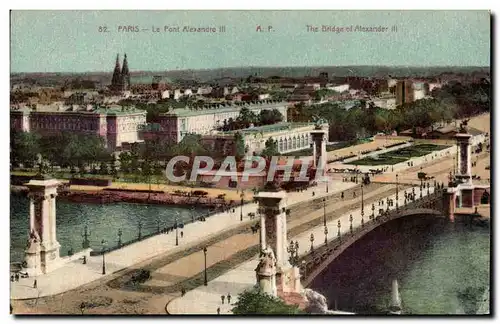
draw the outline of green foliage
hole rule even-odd
[[[33,166],[40,152],[40,137],[34,133],[22,132],[18,133],[14,132],[11,135],[11,163],[14,165],[18,165],[21,163],[29,168]]]
[[[238,300],[235,304],[235,306],[232,310],[233,314],[242,315],[254,315],[260,314],[265,315],[269,314],[278,315],[290,315],[304,313],[296,306],[288,305],[280,299],[261,292],[259,289],[252,289],[245,291],[238,296]]]
[[[236,132],[234,136],[236,147],[236,160],[241,160],[244,156],[246,152],[243,136],[240,132]]]
[[[265,143],[265,149],[262,151],[261,156],[266,157],[268,157],[279,156],[278,143],[277,141],[272,139],[273,138],[268,138]]]

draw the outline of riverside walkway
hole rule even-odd
[[[186,224],[182,230],[184,234],[182,239],[179,235],[179,246],[175,245],[175,231],[168,234],[160,234],[111,252],[105,254],[106,275],[102,275],[102,256],[94,256],[87,258],[87,264],[83,264],[80,259],[66,264],[62,267],[49,273],[32,278],[22,278],[17,282],[11,282],[10,295],[12,299],[30,299],[59,294],[79,287],[124,269],[130,268],[136,264],[150,260],[159,256],[169,255],[182,251],[222,232],[255,222],[246,215],[252,212],[256,213],[258,204],[250,203],[243,206],[244,222],[240,221],[240,207],[236,207],[234,211],[219,213],[207,218],[205,222],[198,222]],[[334,194],[356,186],[354,183],[330,182],[328,195],[326,192],[326,183],[321,183],[303,192],[290,192],[287,197],[287,205],[291,206],[324,196]],[[33,288],[35,278],[37,282],[37,288]],[[311,195],[314,190],[315,196]]]
[[[244,291],[253,287],[256,283],[255,269],[259,261],[257,256],[220,276],[208,282],[208,286],[201,286],[189,291],[183,296],[175,299],[168,303],[166,309],[169,314],[217,314],[217,308],[220,308],[220,315],[232,314],[231,310],[237,301],[237,296]],[[337,237],[339,231],[342,236],[350,231],[350,217],[352,214],[352,227],[355,229],[361,226],[361,209],[358,208],[342,214],[337,218],[328,221],[327,224],[329,231],[327,238],[328,242]],[[299,241],[299,257],[309,253],[312,243],[314,248],[316,248],[324,245],[324,226],[320,225],[315,227],[296,236],[289,237],[288,240]],[[231,305],[221,303],[221,295],[226,295],[231,294]],[[432,188],[422,190],[422,198],[434,192],[434,188]],[[370,208],[365,208],[364,220],[366,224],[369,220],[368,216],[371,212]],[[420,198],[420,187],[415,187],[415,199],[417,202]],[[404,193],[400,192],[398,201],[399,205],[404,205]],[[395,195],[388,195],[387,197],[396,201]],[[395,209],[396,202],[393,207],[389,207],[389,211]],[[339,219],[342,225],[339,230],[338,226]],[[315,239],[311,244],[311,233]],[[338,312],[339,315],[346,313]],[[384,209],[388,208],[385,204]],[[411,192],[411,188],[407,191]]]

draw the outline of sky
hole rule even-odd
[[[11,11],[11,72],[73,72],[112,71],[117,53],[127,53],[130,71],[159,71],[185,69],[206,69],[224,67],[264,66],[331,66],[354,65],[419,66],[490,66],[490,13],[484,10],[479,11],[325,11],[117,11],[96,10],[92,11]],[[193,27],[214,27],[218,32],[183,32],[184,26]],[[362,32],[355,26],[387,28],[381,32]],[[323,31],[322,25],[343,28],[340,32]],[[165,26],[179,27],[179,32],[165,32]],[[125,31],[129,25],[131,31],[137,26],[139,32]],[[315,33],[308,25],[319,28]],[[225,32],[218,31],[220,26],[225,26]]]

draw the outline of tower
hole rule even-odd
[[[121,88],[122,77],[121,76],[121,69],[119,59],[119,54],[117,54],[116,59],[115,67],[114,70],[111,83],[111,88],[114,90],[120,90]]]
[[[60,245],[56,238],[56,204],[57,188],[60,183],[54,179],[33,179],[26,185],[29,189],[30,206],[29,229],[29,237],[27,247],[25,251],[25,270],[31,276],[49,272],[57,268],[60,264],[60,257],[59,253]]]
[[[128,55],[124,54],[124,59],[121,72],[121,90],[124,91],[128,90],[130,87],[130,78],[128,64],[127,60],[127,56]]]

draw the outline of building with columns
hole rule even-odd
[[[277,109],[283,116],[283,120],[287,121],[287,113],[288,103],[268,100],[256,101],[248,103],[234,103],[208,104],[202,107],[190,107],[175,109],[170,112],[166,113],[160,115],[156,130],[152,131],[148,130],[143,131],[143,138],[147,140],[157,138],[166,142],[179,143],[186,134],[194,133],[204,135],[213,133],[216,128],[221,126],[230,119],[236,119],[239,115],[241,108],[246,107],[255,114],[259,114],[263,110],[270,110]]]
[[[10,114],[10,125],[12,131],[36,132],[43,136],[54,135],[63,132],[69,132],[81,134],[92,134],[104,137],[107,149],[114,150],[121,147],[123,143],[133,143],[142,141],[139,137],[139,130],[142,125],[146,124],[146,111],[136,109],[135,107],[129,107],[113,106],[99,107],[90,105],[85,107],[77,106],[69,107],[60,105],[59,107],[41,107],[34,109],[13,107]]]

